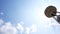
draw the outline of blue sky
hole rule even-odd
[[[0,0],[0,34],[5,34],[3,33],[8,34],[60,34],[59,30],[60,32],[60,24],[59,24],[52,18],[48,19],[50,18],[48,18],[44,15],[44,11],[47,6],[52,5],[56,7],[58,12],[59,10],[60,12],[60,4],[59,6],[60,1],[59,3],[60,0]]]

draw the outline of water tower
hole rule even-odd
[[[57,15],[57,13],[60,13],[60,12],[58,12],[56,7],[54,6],[49,6],[45,9],[44,14],[47,15],[45,16],[49,18],[53,17],[60,25],[60,15]]]

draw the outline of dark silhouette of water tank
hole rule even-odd
[[[60,12],[57,12],[57,10],[55,6],[49,6],[45,9],[44,14],[49,18],[53,17],[60,25],[60,15],[57,15],[57,13],[60,13]],[[57,18],[55,18],[56,15]]]

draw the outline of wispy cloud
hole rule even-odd
[[[28,27],[26,27],[26,34],[30,34],[30,30],[32,30]]]
[[[0,15],[3,15],[5,13],[1,12],[0,11]]]
[[[28,27],[26,27],[26,34],[29,34],[33,32],[37,32],[37,25],[33,24],[32,26]]]
[[[31,27],[31,32],[36,32],[37,30],[37,25],[33,24]]]
[[[0,21],[0,27],[4,22],[1,18]]]
[[[16,27],[20,32],[22,34],[24,30],[23,23],[20,24],[19,22]]]

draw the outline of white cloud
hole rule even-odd
[[[17,31],[15,27],[9,22],[6,22],[8,23],[4,23],[6,24],[4,25],[0,28],[0,32],[3,34],[17,34]]]
[[[16,24],[17,26],[16,27],[11,22],[6,22],[6,23],[2,19],[0,19],[0,25],[2,26],[0,27],[0,34],[17,34],[19,29],[19,32],[22,34],[23,31],[24,31],[23,24],[24,24],[22,21],[21,22]],[[5,23],[4,25],[1,24]],[[18,30],[17,30],[18,29]]]
[[[6,22],[6,23],[2,19],[0,19],[0,24],[1,24],[1,27],[0,27],[0,34],[17,34],[17,33],[23,34],[24,31],[26,34],[29,34],[33,32],[36,32],[37,31],[37,26],[34,24],[32,26],[29,27],[24,27],[23,25],[24,25],[23,21],[22,21],[16,24],[17,26],[15,26],[11,22]],[[3,23],[5,23],[4,25]],[[3,25],[2,25],[3,24]]]

